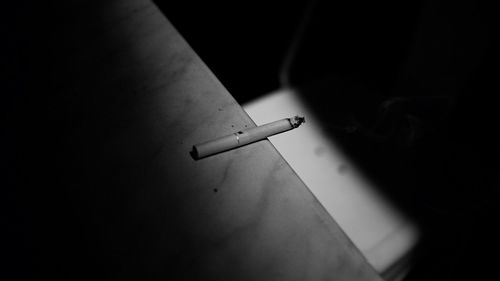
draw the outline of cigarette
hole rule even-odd
[[[239,147],[264,139],[268,137],[294,129],[298,127],[305,122],[305,117],[295,116],[295,117],[283,119],[260,126],[255,127],[244,131],[240,131],[229,135],[195,145],[192,148],[191,154],[194,159],[199,159]]]

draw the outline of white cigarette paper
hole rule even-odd
[[[191,153],[195,159],[199,159],[251,143],[264,139],[270,136],[294,129],[301,125],[305,121],[304,117],[295,116],[291,118],[287,118],[256,127],[241,131],[209,141],[202,143],[193,146]]]

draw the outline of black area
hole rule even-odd
[[[358,77],[375,86],[383,86],[392,82],[396,77],[398,66],[405,57],[417,23],[420,5],[419,1],[398,1],[393,0],[380,2],[368,1],[311,1],[312,11],[305,24],[296,52],[293,56],[288,72],[290,83],[295,84],[303,84],[333,74],[344,78]]]
[[[303,101],[313,108],[330,134],[395,204],[416,220],[422,228],[424,236],[416,251],[416,265],[406,280],[477,280],[496,273],[493,264],[498,247],[496,241],[499,232],[491,229],[499,219],[498,205],[500,180],[500,139],[494,128],[498,127],[497,109],[500,104],[497,98],[498,30],[492,6],[485,1],[443,1],[347,1],[317,1],[308,20],[296,50],[291,56],[287,70],[287,83],[301,90]]]
[[[156,0],[156,4],[179,31],[192,47],[239,103],[243,103],[279,88],[279,69],[301,19],[307,0],[295,1],[287,1],[283,0],[271,1],[258,0],[254,1],[232,1],[226,0],[204,1],[172,1]]]

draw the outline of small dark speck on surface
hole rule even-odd
[[[222,109],[220,108],[218,108],[218,111],[222,111]]]
[[[348,166],[344,164],[340,164],[338,167],[338,171],[340,174],[344,174],[348,172],[349,171],[349,167]]]
[[[234,128],[234,125],[231,125],[232,128]]]
[[[212,190],[214,191],[212,192],[217,193],[218,191],[218,189],[216,188]]]
[[[244,127],[247,127],[247,125],[244,125]]]
[[[321,146],[320,147],[316,147],[314,150],[315,155],[317,156],[321,156],[325,154],[326,152],[326,148]]]

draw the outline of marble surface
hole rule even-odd
[[[34,138],[24,139],[23,169],[18,172],[32,185],[21,200],[30,210],[32,256],[26,266],[32,266],[37,277],[69,280],[99,278],[120,280],[380,280],[374,270],[271,144],[266,140],[197,161],[188,154],[193,144],[255,125],[154,4],[145,0],[116,0],[62,7],[56,16],[59,21],[48,33],[46,42],[52,51],[45,54],[51,62],[44,73],[52,93],[42,98],[33,96],[44,103],[43,109],[32,106],[40,115],[18,121],[32,129],[40,144],[28,146]]]

